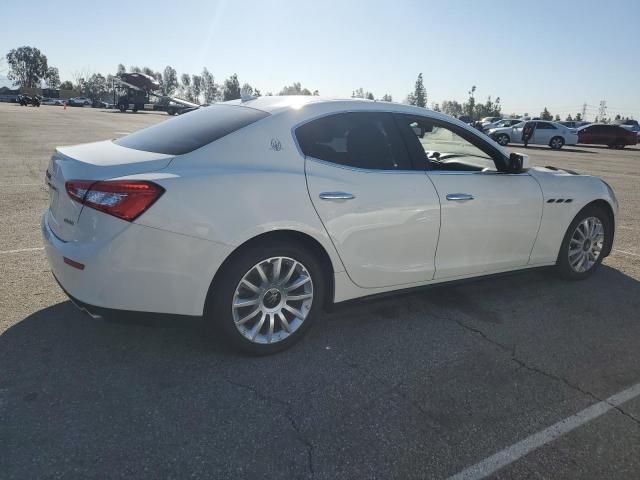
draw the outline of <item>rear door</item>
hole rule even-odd
[[[548,145],[552,137],[558,135],[558,129],[552,124],[548,122],[542,121],[537,121],[534,133],[532,143],[537,144],[544,145]]]
[[[369,288],[418,283],[433,279],[434,259],[440,224],[440,204],[435,189],[425,176],[424,169],[414,169],[393,117],[390,113],[366,112],[352,112],[330,115],[313,120],[297,128],[295,134],[300,147],[305,156],[305,170],[310,198],[337,250],[352,281],[360,287]]]

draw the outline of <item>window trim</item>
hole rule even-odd
[[[394,116],[396,112],[380,109],[365,110],[357,109],[349,109],[340,111],[326,112],[304,120],[292,126],[291,131],[292,138],[298,152],[304,159],[308,159],[331,166],[365,173],[386,173],[405,174],[417,171],[413,157],[407,147],[401,130],[398,126]],[[300,145],[296,133],[297,129],[307,124],[321,119],[326,117],[353,113],[368,114],[384,114],[390,116],[390,120],[396,128],[411,168],[407,169],[373,169],[357,167],[350,165],[340,164],[305,154]]]
[[[436,126],[441,126],[450,130],[464,139],[491,157],[496,167],[497,172],[468,171],[458,171],[436,170],[429,168],[429,163],[417,158],[412,158],[417,154],[410,149],[407,143],[407,149],[412,159],[413,165],[425,164],[420,170],[433,173],[454,174],[461,174],[498,173],[503,174],[508,173],[508,158],[504,156],[500,150],[474,132],[472,132],[458,125],[433,117],[411,113],[393,112],[395,118],[404,140],[408,142],[412,140],[406,127],[402,127],[403,123],[399,120],[404,117],[413,118],[432,122]],[[411,135],[415,136],[411,131]]]

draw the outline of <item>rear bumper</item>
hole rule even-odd
[[[41,226],[45,249],[53,274],[64,291],[78,306],[91,314],[101,316],[101,309],[134,311],[196,316],[202,315],[208,290],[216,271],[232,249],[228,246],[132,223],[107,242],[65,242],[55,236],[48,225],[48,212],[43,215]],[[84,265],[84,269],[80,270],[64,262],[65,257]]]

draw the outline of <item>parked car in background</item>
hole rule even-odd
[[[42,105],[55,105],[59,106],[64,104],[64,100],[56,98],[43,98],[41,102]]]
[[[613,190],[599,178],[550,168],[530,167],[526,155],[509,152],[476,130],[444,114],[409,105],[359,100],[327,100],[317,97],[264,97],[204,107],[118,139],[57,148],[46,171],[46,180],[50,187],[50,206],[42,221],[44,244],[54,276],[77,305],[96,316],[110,309],[204,316],[230,344],[253,354],[273,353],[292,345],[306,333],[324,305],[389,291],[541,266],[554,266],[563,277],[574,280],[587,278],[611,251],[618,206]]]
[[[80,97],[76,97],[68,99],[68,105],[71,106],[89,106],[93,104],[92,100],[87,97],[81,96]]]
[[[560,124],[565,126],[569,128],[577,129],[585,125],[587,125],[591,123],[592,122],[580,121],[561,121]]]
[[[628,145],[636,145],[638,142],[638,136],[635,132],[625,129],[621,125],[603,124],[594,124],[581,127],[578,131],[579,143],[584,144],[606,145],[610,148],[614,148],[621,149]]]
[[[522,122],[522,119],[502,119],[495,122],[487,124],[483,124],[482,128],[485,132],[489,130],[494,128],[511,127],[517,124]]]
[[[511,127],[504,127],[491,129],[486,133],[498,143],[503,146],[513,143],[521,143],[523,129],[526,123],[533,124],[534,130],[533,134],[528,143],[538,145],[547,145],[554,149],[559,149],[566,145],[575,145],[578,141],[578,136],[576,130],[568,128],[556,122],[536,120],[526,122],[523,121]]]
[[[494,123],[502,119],[503,118],[498,116],[495,116],[491,117],[485,117],[481,119],[480,118],[480,123],[484,126],[485,124],[489,124]]]
[[[636,133],[640,135],[640,125],[638,121],[636,120],[630,119],[626,119],[628,120],[622,120],[614,121],[614,124],[631,131]]]

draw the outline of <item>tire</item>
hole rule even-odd
[[[137,106],[134,106],[132,110],[133,113],[137,113],[138,109]]]
[[[125,104],[121,103],[119,105],[118,103],[118,108],[121,113],[125,113],[127,109],[127,106]]]
[[[496,142],[502,146],[506,146],[508,145],[510,141],[510,137],[506,134],[500,134],[496,136]]]
[[[598,267],[604,258],[603,253],[610,251],[610,246],[613,236],[613,226],[610,218],[608,214],[602,207],[594,206],[587,206],[578,213],[568,228],[561,245],[556,264],[557,273],[563,278],[567,280],[583,280],[590,276]],[[586,227],[583,225],[590,219],[597,219],[602,228],[603,237],[595,260],[589,265],[582,264],[580,268],[575,268],[581,253],[571,254],[570,247],[574,250],[580,248],[582,253],[597,251],[597,243],[592,242],[592,237],[588,246],[579,242],[584,242],[577,233],[578,227],[584,233]],[[589,263],[593,260],[592,256],[587,256]]]
[[[561,149],[564,145],[564,143],[565,143],[563,138],[559,136],[558,136],[551,138],[549,145],[552,149],[557,150]]]
[[[624,149],[626,145],[626,142],[622,139],[617,139],[614,143],[614,148],[617,149]]]
[[[302,338],[309,330],[322,309],[325,281],[322,267],[316,256],[299,243],[290,241],[268,242],[248,247],[236,253],[223,267],[210,291],[205,312],[205,321],[214,333],[220,333],[232,347],[250,355],[268,355],[287,349]],[[288,293],[285,286],[295,286],[299,282],[305,282]],[[278,261],[280,261],[280,276],[276,274]],[[247,306],[239,306],[242,300],[247,300]],[[264,274],[264,279],[259,274],[258,265]],[[271,322],[274,326],[271,336],[269,332]],[[292,307],[297,314],[287,309],[286,305]],[[281,321],[280,315],[284,315],[285,321]],[[293,266],[292,274],[286,279]],[[297,299],[286,300],[293,297]]]

